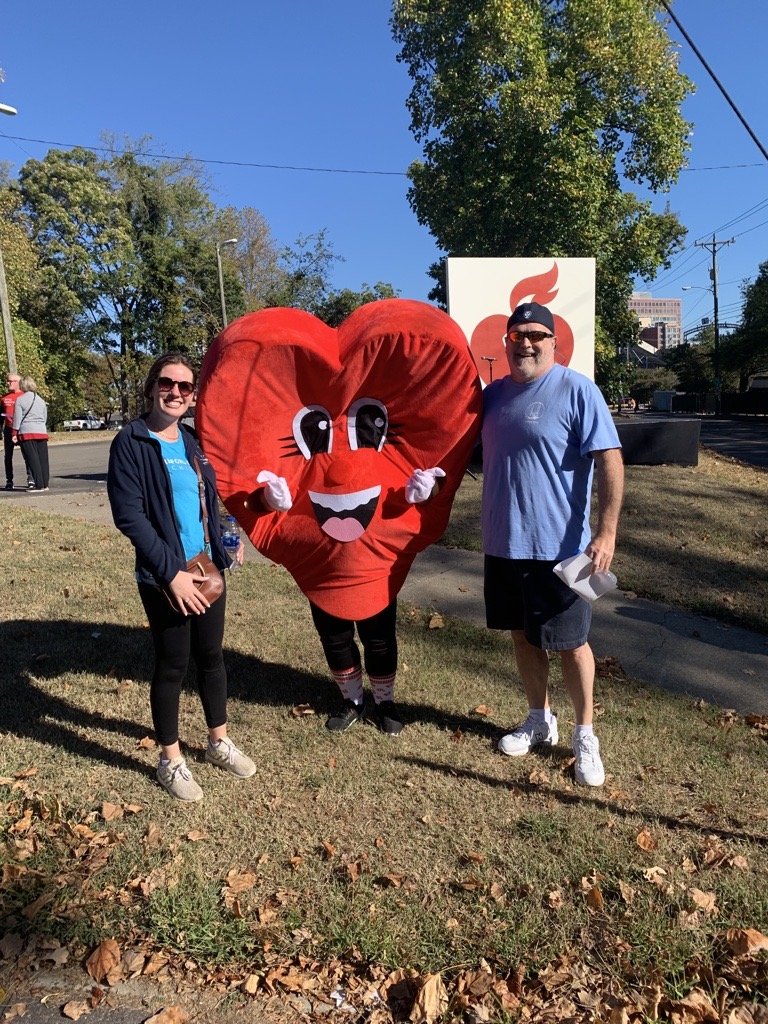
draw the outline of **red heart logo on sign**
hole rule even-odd
[[[212,343],[203,365],[195,420],[207,456],[216,470],[220,495],[260,552],[289,569],[304,593],[325,611],[347,619],[365,619],[385,607],[398,593],[416,554],[441,536],[479,429],[481,398],[478,374],[463,332],[445,313],[418,301],[394,299],[372,303],[358,309],[336,330],[306,312],[292,309],[267,309],[236,320]],[[421,505],[408,505],[403,488],[414,470],[440,466],[447,475],[438,494]],[[286,479],[294,504],[287,512],[267,512],[262,509],[257,478],[264,469]]]

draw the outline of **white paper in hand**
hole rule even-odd
[[[584,552],[563,560],[554,566],[553,570],[558,577],[577,594],[588,602],[592,602],[609,591],[617,587],[617,578],[611,571],[592,573],[592,559]]]

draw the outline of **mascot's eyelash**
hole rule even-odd
[[[304,457],[295,440],[292,435],[277,439],[284,443],[283,446],[285,457],[298,456]]]

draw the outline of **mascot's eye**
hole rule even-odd
[[[375,399],[369,398],[362,398],[355,401],[350,407],[347,418],[348,422],[348,431],[350,450],[357,450],[363,448],[371,448],[380,451],[386,441],[388,426],[388,416],[386,408],[382,403]]]
[[[331,452],[332,448],[332,418],[326,409],[318,405],[304,406],[295,416],[293,422],[293,436],[297,446],[306,459],[310,459],[315,454]]]

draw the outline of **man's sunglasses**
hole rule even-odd
[[[518,342],[528,340],[534,343],[539,343],[547,339],[552,339],[554,335],[546,332],[536,331],[525,332],[511,331],[507,335],[507,339],[513,341]]]
[[[181,397],[186,398],[193,394],[195,387],[191,382],[185,381],[178,381],[166,376],[160,376],[157,380],[158,388],[160,392],[165,393],[171,392],[176,385]]]

